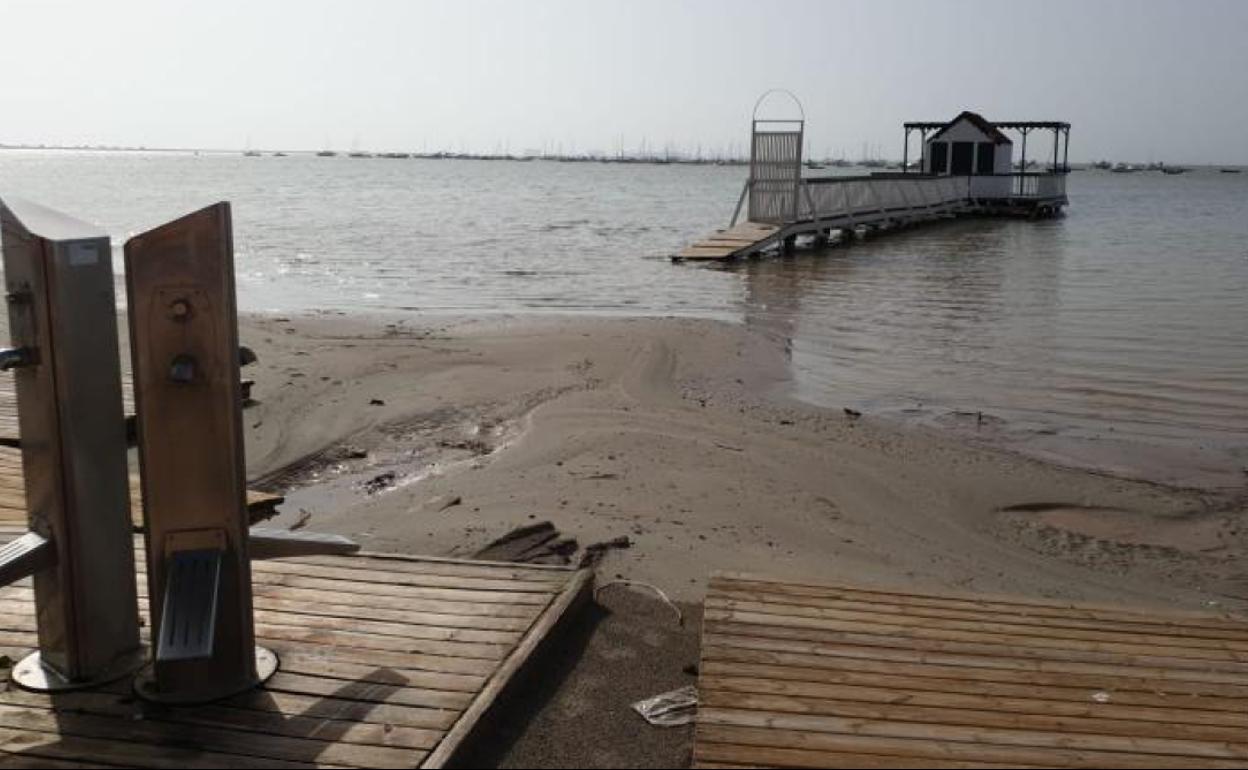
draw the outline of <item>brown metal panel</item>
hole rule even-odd
[[[154,675],[160,692],[200,692],[237,690],[256,683],[256,673],[244,473],[244,450],[241,423],[237,331],[230,207],[221,202],[131,239],[125,246],[130,327],[147,544],[153,639],[159,638],[162,606],[171,558],[191,532],[218,530],[225,542],[213,654],[208,659],[156,661]]]
[[[34,573],[41,661],[70,683],[102,678],[128,667],[139,648],[138,617],[130,523],[128,479],[116,320],[116,307],[109,238],[96,228],[34,204],[10,199],[0,204],[0,242],[3,246],[12,345],[35,350],[35,363],[14,370],[30,530],[50,540],[57,556],[55,566]]]

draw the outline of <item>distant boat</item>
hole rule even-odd
[[[1182,174],[1187,172],[1189,170],[1187,168],[1179,167],[1174,167],[1166,166],[1161,169],[1164,174],[1171,175],[1177,175]]]
[[[824,164],[816,162],[812,160],[808,160],[805,165],[807,169],[816,170],[825,168]]]
[[[1230,174],[1236,174],[1241,173],[1241,169],[1237,168],[1222,168],[1219,173]]]
[[[280,151],[272,153],[274,157],[286,157],[286,153]]]
[[[1112,170],[1113,166],[1111,162],[1104,160],[1098,161],[1091,164],[1091,168],[1099,170]]]
[[[260,151],[251,150],[247,150],[242,154],[246,157],[260,157],[261,155]]]
[[[1110,170],[1115,173],[1133,173],[1139,171],[1139,167],[1127,163],[1119,162]]]
[[[323,150],[316,153],[316,157],[334,157],[337,153],[333,151],[329,150]]]

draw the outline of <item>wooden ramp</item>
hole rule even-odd
[[[128,679],[100,690],[48,697],[8,687],[0,695],[0,767],[153,767],[201,768],[373,767],[442,767],[475,737],[494,702],[540,646],[592,589],[592,573],[586,570],[431,558],[376,556],[302,557],[254,563],[257,640],[279,654],[281,669],[262,689],[205,707],[156,707],[133,698]],[[32,591],[28,582],[0,590],[0,657],[5,669],[35,645]],[[0,531],[0,543],[17,533]],[[140,595],[144,594],[147,579],[140,574]]]
[[[762,249],[778,239],[782,229],[776,225],[751,222],[745,222],[724,230],[720,230],[690,245],[672,258],[678,260],[727,260]]]
[[[846,767],[1248,767],[1248,620],[1217,615],[972,596],[910,594],[733,575],[716,575],[709,585],[705,612],[694,759],[697,766]]]

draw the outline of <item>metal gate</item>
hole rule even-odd
[[[800,103],[792,94],[786,91],[773,90],[762,95],[755,106],[752,129],[749,187],[749,221],[778,224],[796,221],[801,177],[804,118]],[[768,96],[776,93],[787,94],[797,106],[801,117],[786,119],[758,119],[758,108]]]

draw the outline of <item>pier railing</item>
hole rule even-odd
[[[1022,172],[1007,174],[970,176],[933,176],[899,173],[880,173],[867,176],[832,176],[803,178],[799,180],[757,179],[747,182],[733,218],[734,225],[748,194],[748,219],[755,222],[782,225],[804,222],[816,222],[852,226],[859,221],[898,218],[925,212],[934,214],[952,212],[986,201],[1017,203],[1031,201],[1065,200],[1065,173]]]
[[[1066,174],[1062,172],[1020,172],[1018,173],[978,176],[969,177],[969,196],[973,199],[1000,199],[1033,200],[1064,199],[1066,194]]]
[[[962,205],[967,197],[967,177],[919,177],[897,174],[860,177],[817,177],[804,180],[802,202],[806,215],[811,220],[846,220],[893,212],[909,212],[919,209],[941,209]]]

